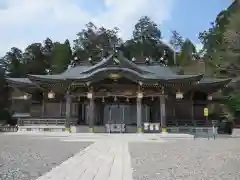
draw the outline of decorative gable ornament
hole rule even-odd
[[[132,62],[135,62],[136,60],[136,58],[134,56],[132,59]]]
[[[113,73],[108,76],[112,79],[119,79],[121,76],[119,74]]]

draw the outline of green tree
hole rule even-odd
[[[138,53],[140,56],[142,58],[154,56],[154,51],[156,54],[157,45],[161,43],[160,41],[162,37],[161,34],[161,32],[159,28],[156,23],[146,16],[140,18],[138,22],[135,25],[134,31],[133,32],[133,36],[132,43],[139,52]]]
[[[53,45],[52,53],[51,58],[52,56],[51,72],[52,74],[56,74],[61,73],[67,69],[68,65],[69,65],[72,58],[72,52],[69,40],[67,40],[62,44],[58,42],[55,42]]]
[[[124,50],[124,55],[129,59],[136,58],[144,61],[147,58],[151,58],[151,60],[156,62],[166,63],[169,65],[173,64],[173,52],[171,48],[164,43],[162,42],[161,37],[162,39],[161,31],[157,24],[148,17],[144,16],[144,17],[140,18],[138,22],[136,24],[133,33],[133,38],[129,40],[126,41],[122,47],[123,52]]]
[[[227,26],[226,25],[226,30],[224,34],[224,38],[226,45],[228,48],[230,54],[228,55],[231,55],[239,60],[240,54],[240,17],[240,11],[236,11],[238,12],[232,14],[229,18],[229,22]]]
[[[2,60],[4,61],[2,62],[6,65],[6,69],[9,73],[9,76],[12,77],[20,77],[25,76],[24,65],[22,60],[23,54],[21,50],[15,47],[12,47],[10,51],[6,53]]]
[[[182,65],[180,66],[185,66],[190,64],[192,62],[194,55],[195,53],[196,55],[196,49],[193,43],[188,39],[186,39],[183,43],[181,47],[180,52],[178,56],[180,56],[177,59],[177,64]]]
[[[53,42],[50,38],[45,38],[47,39],[43,41],[43,44],[42,51],[44,55],[45,60],[46,62],[47,70],[50,70],[52,58]]]
[[[175,30],[173,30],[172,33],[172,35],[170,39],[169,44],[173,47],[175,51],[180,51],[184,42],[184,38]]]
[[[30,74],[46,74],[46,70],[48,67],[48,62],[46,62],[45,56],[42,50],[43,50],[43,47],[41,43],[33,43],[26,48],[24,53],[23,60],[25,64],[26,68],[26,72]]]
[[[175,30],[173,30],[172,33],[172,35],[170,39],[169,43],[172,47],[174,50],[173,54],[174,56],[174,65],[178,65],[180,64],[176,61],[181,61],[178,59],[180,59],[179,55],[176,53],[179,52],[181,50],[184,40],[182,36]]]
[[[0,95],[1,93],[0,100],[0,121],[8,121],[10,117],[9,113],[7,109],[9,107],[10,103],[9,98],[10,92],[10,88],[9,88],[5,79],[5,71],[3,67],[0,67]]]
[[[215,21],[211,23],[211,27],[206,31],[203,32],[199,34],[199,38],[203,45],[204,45],[203,49],[205,52],[205,57],[204,55],[205,63],[206,61],[208,67],[212,69],[213,74],[216,76],[234,77],[239,75],[239,73],[236,67],[237,63],[236,64],[233,60],[235,59],[231,56],[231,54],[229,50],[229,46],[225,43],[226,39],[224,35],[227,31],[229,32],[228,27],[229,21],[231,17],[234,12],[237,12],[235,6],[233,7],[235,8],[229,8],[225,10],[218,14]]]
[[[239,42],[240,22],[239,15],[240,10],[239,5],[236,0],[229,8],[221,12],[216,18],[215,22],[211,24],[211,28],[210,28],[202,33],[201,32],[199,38],[205,47],[203,47],[205,53],[204,58],[207,65],[209,69],[211,69],[214,76],[229,78],[228,77],[234,78],[238,78],[240,74],[240,67],[239,48],[240,50]],[[231,91],[229,91],[224,94],[226,100],[224,104],[228,106],[228,108],[232,111],[235,116],[239,116],[239,107],[240,97],[238,81],[231,87]]]
[[[94,63],[102,58],[100,57],[107,56],[114,48],[115,47],[113,46],[118,47],[122,44],[122,40],[118,37],[118,30],[117,28],[111,29],[106,29],[103,27],[97,28],[93,23],[89,23],[86,25],[86,29],[84,29],[80,32],[77,35],[77,39],[74,40],[74,47],[73,45],[74,54],[80,61],[83,60],[88,60],[88,59],[93,63]]]

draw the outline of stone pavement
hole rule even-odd
[[[74,156],[53,169],[51,171],[40,177],[36,180],[132,180],[132,171],[131,164],[130,155],[128,151],[128,142],[121,139],[115,139],[114,141],[109,139],[103,139],[96,142]]]

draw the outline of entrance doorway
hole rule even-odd
[[[110,123],[113,124],[124,124],[124,106],[122,105],[109,105],[108,110],[109,108],[109,118],[108,118]]]
[[[106,123],[107,132],[111,132],[109,133],[116,132],[121,133],[126,132],[125,125],[125,109],[124,105],[110,104],[105,106],[105,110],[104,115],[106,119],[104,119]]]

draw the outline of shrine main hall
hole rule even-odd
[[[211,126],[211,121],[204,116],[204,108],[209,107],[215,103],[212,94],[225,87],[231,81],[227,79],[219,79],[205,78],[203,74],[181,75],[173,71],[167,66],[158,62],[153,62],[149,59],[139,60],[134,58],[130,60],[124,57],[121,51],[117,51],[93,65],[87,61],[69,68],[64,72],[60,74],[48,75],[28,75],[27,78],[7,78],[8,83],[14,90],[12,101],[12,111],[16,113],[24,113],[29,115],[19,118],[18,123],[19,127],[43,127],[59,127],[69,129],[75,132],[103,132],[116,131],[120,129],[121,132],[144,132],[148,125],[154,124],[159,126],[156,131],[166,131],[166,127],[174,127],[185,126],[194,127]]]

